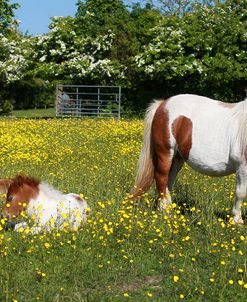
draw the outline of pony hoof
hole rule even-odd
[[[174,210],[171,205],[169,205],[165,207],[159,207],[160,211],[163,215],[173,217],[174,213]]]
[[[26,222],[23,222],[16,224],[14,228],[14,231],[20,232],[22,228],[23,229],[26,229],[28,225]]]
[[[239,216],[235,216],[234,218],[233,216],[233,220],[236,224],[240,225],[243,225],[244,223],[243,219]]]

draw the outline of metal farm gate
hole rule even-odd
[[[121,87],[117,86],[95,86],[73,85],[58,85],[56,88],[56,116],[60,117],[64,116],[83,117],[81,116],[92,117],[111,117],[120,118],[121,91]]]

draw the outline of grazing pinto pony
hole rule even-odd
[[[236,185],[235,200],[232,210],[233,219],[237,223],[242,224],[243,222],[241,215],[241,204],[247,193],[247,100],[238,103],[230,104],[225,103],[200,96],[186,94],[174,96],[166,100],[156,101],[149,106],[146,113],[144,133],[142,149],[139,159],[135,188],[132,192],[134,198],[139,196],[143,191],[147,191],[155,178],[160,206],[164,210],[171,202],[170,193],[177,175],[185,161],[190,167],[199,172],[211,176],[225,176],[236,172]]]
[[[77,230],[83,221],[87,221],[87,215],[88,205],[85,199],[74,193],[64,194],[46,183],[40,181],[36,179],[21,175],[19,175],[12,179],[0,179],[0,189],[2,193],[6,193],[6,201],[3,210],[3,216],[8,219],[15,218],[19,216],[24,210],[28,217],[32,219],[34,218],[35,225],[31,229],[31,233],[37,233],[43,231],[49,231],[53,228],[59,229],[65,226],[73,230]],[[27,228],[27,223],[17,223],[14,229],[17,230],[22,227]]]

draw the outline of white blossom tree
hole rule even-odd
[[[97,80],[101,82],[111,82],[124,79],[125,75],[124,76],[125,67],[115,60],[111,60],[107,55],[113,44],[114,34],[109,30],[106,34],[97,36],[97,39],[89,36],[84,37],[78,34],[76,30],[75,20],[71,17],[54,17],[50,26],[51,30],[48,34],[36,37],[36,54],[34,59],[37,62],[36,75],[45,77],[51,81],[55,79],[69,80],[77,83],[83,80]]]

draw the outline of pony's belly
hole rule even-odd
[[[190,157],[187,161],[188,165],[193,169],[198,172],[205,175],[212,176],[226,176],[230,174],[235,173],[236,171],[235,165],[231,163],[221,162],[207,162],[204,158],[204,161],[201,161],[192,157]]]

